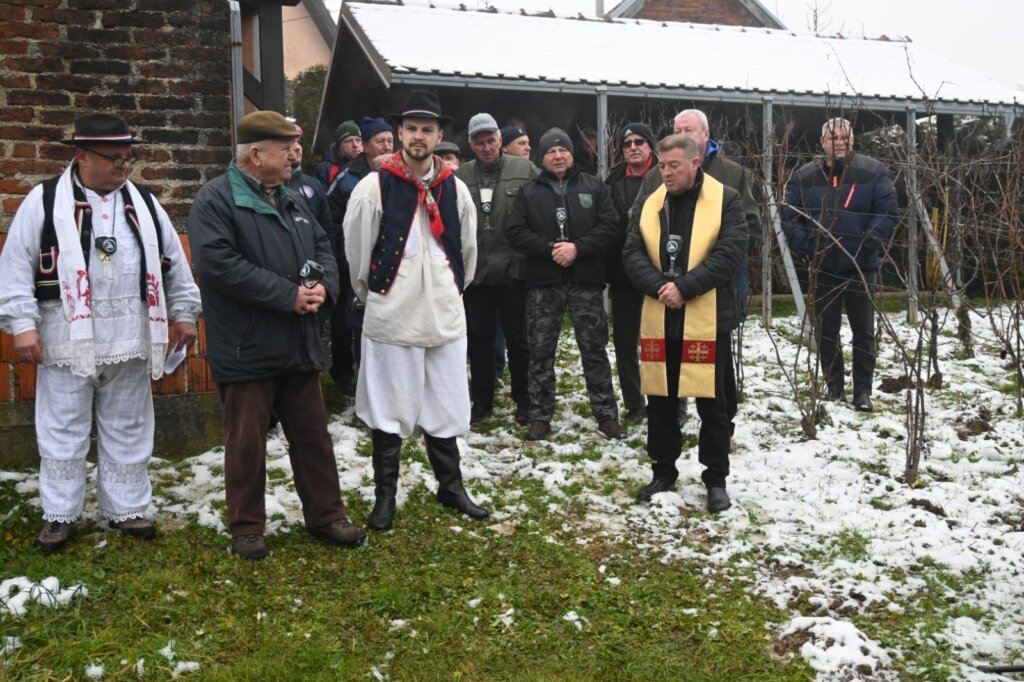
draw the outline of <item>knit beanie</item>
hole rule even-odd
[[[559,146],[566,148],[572,154],[574,154],[573,144],[568,134],[562,128],[554,127],[544,133],[540,138],[538,145],[540,157],[543,157],[552,147]]]
[[[637,122],[628,124],[622,129],[619,146],[621,148],[626,138],[631,135],[639,135],[645,139],[652,150],[655,148],[654,136],[650,127],[643,123]]]
[[[359,123],[360,135],[365,142],[378,133],[387,131],[394,133],[394,129],[382,118],[377,118],[366,116],[361,119]]]
[[[350,137],[361,137],[359,125],[358,127],[353,120],[346,120],[339,125],[335,130],[335,142],[339,143]]]

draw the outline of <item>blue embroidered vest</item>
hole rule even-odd
[[[418,208],[418,193],[416,188],[388,172],[378,172],[383,212],[378,239],[372,253],[368,281],[369,290],[379,294],[386,294],[393,284],[404,253],[405,244]],[[430,190],[438,207],[445,228],[440,240],[461,294],[464,284],[464,268],[461,243],[461,225],[459,217],[455,179],[452,175]]]

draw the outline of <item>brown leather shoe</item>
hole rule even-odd
[[[153,523],[141,517],[137,517],[121,521],[115,521],[111,520],[108,524],[111,529],[118,530],[126,535],[147,540],[151,540],[157,538],[157,530]]]
[[[550,426],[549,422],[540,420],[532,420],[525,436],[525,439],[529,441],[535,441],[540,440],[550,433]]]
[[[256,534],[243,535],[232,537],[232,551],[237,555],[243,558],[251,560],[258,560],[267,556],[268,552],[264,536]]]
[[[307,528],[308,532],[316,538],[327,543],[347,547],[356,547],[364,544],[367,538],[366,532],[361,528],[354,525],[347,519],[340,519],[326,525],[313,528]]]
[[[598,426],[598,430],[608,438],[618,440],[626,439],[626,434],[623,428],[617,419],[611,419],[603,422]]]
[[[45,553],[55,553],[63,550],[69,539],[74,526],[74,522],[44,521],[44,524],[39,534],[37,541],[37,546]]]

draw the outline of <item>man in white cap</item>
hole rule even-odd
[[[468,186],[476,208],[478,259],[473,284],[466,289],[464,296],[468,333],[468,349],[471,378],[470,392],[472,404],[471,424],[492,417],[496,382],[495,351],[496,322],[500,322],[506,341],[512,397],[516,404],[515,421],[524,425],[528,418],[529,400],[527,382],[528,347],[526,336],[526,297],[523,279],[523,255],[509,247],[505,231],[512,204],[521,187],[537,176],[538,170],[527,160],[501,153],[502,142],[495,119],[488,113],[480,113],[469,119],[468,134],[475,159],[462,167],[456,174]]]
[[[40,462],[39,488],[44,522],[37,544],[45,552],[62,551],[83,511],[91,427],[95,408],[98,459],[97,492],[99,514],[109,519],[109,526],[131,536],[152,540],[158,534],[152,522],[144,518],[152,493],[147,467],[153,450],[154,419],[150,380],[161,378],[169,343],[185,348],[195,340],[200,298],[177,234],[164,210],[150,193],[128,180],[136,158],[132,145],[139,142],[120,115],[93,113],[76,118],[73,137],[64,143],[75,147],[74,159],[62,175],[36,186],[22,203],[12,223],[0,259],[0,328],[12,334],[19,360],[38,365],[35,416]],[[174,336],[168,336],[168,320],[173,321]]]

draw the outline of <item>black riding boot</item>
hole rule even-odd
[[[468,494],[463,485],[458,445],[455,437],[440,438],[425,434],[428,458],[439,484],[437,499],[443,505],[460,512],[473,519],[483,519],[489,517],[489,512],[475,504]]]
[[[378,430],[372,430],[373,450],[372,454],[375,488],[375,503],[367,521],[367,526],[374,531],[386,531],[392,528],[396,505],[395,499],[398,481],[402,440],[400,436]]]

